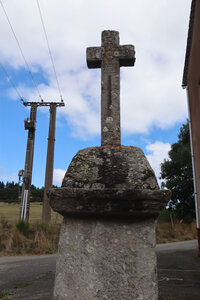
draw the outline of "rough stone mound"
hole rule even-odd
[[[141,149],[136,147],[120,146],[105,146],[101,147],[93,147],[80,150],[73,158],[63,180],[62,187],[92,189],[122,189],[157,190],[159,189],[155,174]]]

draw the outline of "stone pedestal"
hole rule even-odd
[[[56,269],[56,275],[54,293],[54,300],[101,300],[105,299],[114,300],[158,300],[156,265],[154,220],[170,198],[170,192],[166,190],[159,190],[155,176],[141,149],[133,147],[111,147],[107,146],[90,148],[79,151],[73,159],[63,180],[62,188],[49,190],[50,203],[53,209],[64,216],[60,237],[58,259]]]

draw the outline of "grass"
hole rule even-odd
[[[165,222],[160,222],[156,224],[156,237],[157,243],[162,243],[175,242],[180,241],[197,239],[197,233],[195,221],[189,224],[180,223],[180,221],[177,221],[173,224]]]
[[[45,224],[41,222],[42,210],[42,205],[39,203],[31,203],[30,216],[30,223],[19,221],[19,205],[15,204],[0,203],[0,256],[10,255],[45,254],[52,254],[57,252],[59,233],[62,217],[54,212],[52,212],[52,222],[49,224]],[[157,243],[163,243],[197,239],[196,225],[195,222],[188,224],[184,224],[177,220],[172,223],[170,222],[156,222],[156,235]]]
[[[23,282],[18,284],[13,288],[17,289],[20,289],[26,287],[30,285],[30,282]]]
[[[0,299],[3,300],[9,300],[13,299],[12,295],[14,294],[10,291],[3,291],[5,292],[0,292]]]
[[[0,256],[13,255],[41,254],[52,254],[57,252],[59,234],[60,228],[60,224],[43,224],[39,222],[32,223],[28,223],[20,221],[16,224],[7,222],[6,223],[4,218],[0,220]]]
[[[5,218],[10,222],[17,222],[19,219],[19,212],[20,212],[19,208],[19,204],[14,203],[10,203],[0,202],[0,218],[4,217]],[[36,202],[32,202],[30,206],[30,222],[41,221],[42,217],[42,203]],[[56,213],[52,210],[51,217],[52,215],[52,223],[61,223],[63,217]]]
[[[57,252],[58,241],[59,235],[60,225],[62,220],[62,216],[57,214],[52,211],[51,224],[46,224],[42,223],[42,207],[41,203],[32,202],[30,208],[30,216],[29,223],[23,221],[19,221],[19,204],[11,203],[6,203],[0,202],[0,256],[7,255],[16,255],[39,254],[52,254]]]

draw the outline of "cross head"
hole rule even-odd
[[[112,145],[116,146],[121,145],[120,111],[120,67],[125,66],[134,66],[135,60],[135,50],[133,45],[125,45],[121,46],[119,43],[119,32],[107,30],[102,32],[102,42],[101,47],[88,47],[86,55],[87,57],[87,64],[88,68],[101,68],[101,146]]]

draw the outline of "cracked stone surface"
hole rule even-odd
[[[88,47],[86,55],[88,68],[101,68],[101,145],[120,145],[121,143],[120,111],[120,67],[134,66],[135,60],[135,50],[133,45],[120,45],[119,36],[119,32],[111,30],[106,30],[102,32],[101,43],[101,47]]]
[[[159,189],[155,175],[142,150],[136,147],[120,146],[105,146],[103,147],[93,147],[80,150],[74,157],[65,175],[62,185],[62,187],[97,189],[113,188],[140,189],[148,189],[152,190]]]
[[[170,192],[159,190],[155,175],[141,148],[121,146],[104,146],[87,148],[79,151],[74,157],[63,179],[62,188],[50,189],[49,195],[52,208],[64,216],[60,236],[54,293],[54,300],[102,300],[106,299],[113,300],[157,300],[158,298],[154,219],[165,205],[170,197]]]
[[[125,221],[119,221],[111,222],[108,220],[81,219],[65,218],[61,230],[61,234],[56,272],[56,277],[54,295],[54,300],[106,300],[154,300],[158,299],[156,263],[154,221],[153,219],[137,223]]]

